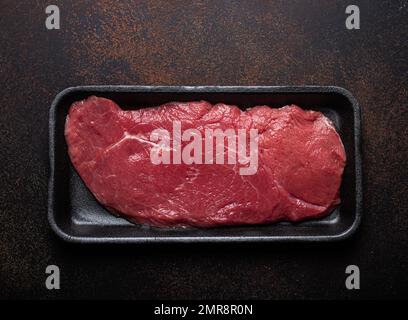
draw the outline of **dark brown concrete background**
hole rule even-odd
[[[136,1],[26,1],[2,1],[0,5],[0,140],[0,298],[264,298],[376,298],[407,297],[408,289],[407,135],[408,75],[408,1],[349,1],[360,6],[361,13],[361,31],[348,31],[345,27],[345,1],[239,1]],[[142,246],[68,245],[57,239],[50,229],[46,218],[48,166],[48,109],[53,98],[61,90],[69,86],[91,84],[212,85],[295,85],[310,84],[343,86],[353,93],[362,107],[363,124],[364,192],[364,216],[362,226],[355,238],[341,244],[291,245],[176,245]],[[344,285],[345,267],[356,263],[361,269],[361,291],[347,291]],[[56,263],[61,269],[61,291],[45,290],[45,266]],[[61,31],[45,29],[45,6],[56,3],[61,8]]]

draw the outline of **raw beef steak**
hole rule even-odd
[[[259,106],[243,111],[236,107],[220,103],[215,105],[205,102],[172,102],[161,106],[130,111],[123,110],[111,100],[92,96],[85,100],[73,103],[66,121],[65,134],[70,157],[76,170],[98,201],[112,212],[120,215],[135,223],[144,223],[157,226],[190,226],[207,227],[244,224],[260,224],[281,221],[297,221],[325,216],[340,202],[339,189],[346,160],[343,144],[331,121],[319,112],[303,110],[295,105],[286,106],[278,109],[265,106]],[[240,174],[241,163],[207,164],[162,164],[152,164],[151,154],[157,143],[151,141],[151,134],[156,129],[165,129],[172,134],[175,121],[179,122],[183,130],[194,129],[204,137],[205,129],[246,129],[257,129],[258,160],[256,173],[246,175]],[[188,143],[182,141],[182,148]],[[174,151],[172,143],[169,151]]]

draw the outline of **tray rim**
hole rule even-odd
[[[73,243],[193,243],[204,242],[208,243],[219,242],[312,242],[333,242],[347,239],[354,235],[361,223],[362,215],[362,204],[363,200],[361,130],[361,110],[359,104],[350,91],[338,86],[301,85],[289,86],[285,85],[275,86],[181,86],[127,85],[85,85],[69,87],[59,92],[54,99],[49,110],[49,155],[50,171],[48,183],[48,203],[47,214],[50,227],[59,238],[65,241]],[[342,95],[349,100],[353,108],[354,126],[354,149],[356,196],[355,218],[351,226],[342,233],[333,235],[295,236],[200,236],[195,237],[189,236],[165,237],[109,237],[75,236],[67,233],[59,227],[55,219],[54,187],[55,177],[55,139],[54,134],[55,130],[57,106],[66,95],[87,90],[97,92],[155,92],[162,93],[171,92],[234,93],[334,93]]]

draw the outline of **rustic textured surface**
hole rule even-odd
[[[2,81],[0,101],[1,110],[0,125],[1,148],[0,157],[0,298],[107,298],[335,298],[406,297],[408,293],[408,237],[407,162],[408,49],[406,39],[408,27],[408,1],[383,2],[354,1],[361,9],[362,30],[349,32],[344,25],[346,3],[321,1],[244,1],[240,2],[198,1],[191,4],[186,1],[140,2],[118,4],[114,1],[55,2],[61,9],[61,30],[48,31],[45,27],[45,1],[3,1],[0,22],[0,73]],[[103,246],[68,245],[57,239],[49,228],[46,216],[48,165],[48,108],[56,93],[68,86],[86,84],[245,85],[319,84],[344,86],[354,94],[362,107],[363,124],[364,192],[364,221],[356,237],[341,244],[291,245],[219,245]],[[361,291],[347,291],[344,286],[345,266],[356,263],[361,269]],[[56,263],[61,269],[61,291],[49,291],[44,288],[45,266]]]

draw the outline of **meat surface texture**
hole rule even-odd
[[[258,106],[242,111],[238,107],[220,103],[213,105],[205,101],[193,102],[174,102],[155,107],[126,111],[110,100],[93,96],[85,100],[73,103],[66,120],[65,133],[70,158],[80,176],[99,202],[113,213],[118,214],[133,222],[158,226],[183,226],[212,227],[226,225],[262,224],[280,221],[298,221],[325,216],[340,202],[339,192],[346,156],[342,142],[331,121],[319,112],[304,110],[294,105],[277,108]],[[258,169],[254,175],[240,175],[236,164],[152,164],[150,152],[154,145],[148,138],[154,129],[163,128],[171,132],[175,120],[180,121],[183,129],[194,128],[202,132],[206,129],[258,129]]]

